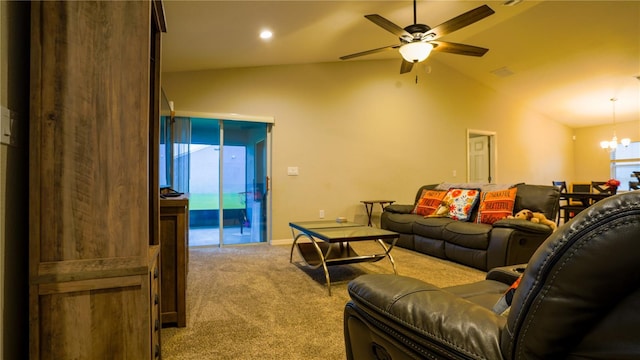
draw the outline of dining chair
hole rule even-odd
[[[617,187],[612,187],[607,185],[606,182],[598,181],[592,181],[591,184],[592,192],[595,193],[607,193],[613,195],[615,195],[617,191]]]
[[[560,196],[558,201],[559,209],[558,214],[556,220],[557,226],[558,224],[559,226],[561,217],[563,217],[564,213],[566,210],[566,208],[569,204],[569,200],[561,195],[568,193],[567,192],[567,186],[566,181],[552,181],[553,186],[558,188],[561,196]]]
[[[629,190],[640,190],[640,181],[629,181]]]
[[[567,222],[583,210],[590,206],[590,202],[585,202],[583,201],[565,197],[567,200],[567,204],[559,208],[562,213],[565,224]],[[591,193],[591,184],[585,183],[571,183],[570,193]]]
[[[571,192],[586,192],[588,193],[592,191],[591,187],[592,185],[588,183],[573,183],[571,186]]]
[[[592,184],[586,183],[573,183],[571,186],[571,192],[576,193],[591,193],[592,191]],[[574,200],[570,200],[570,204],[573,205],[579,206],[580,205],[587,207],[592,204],[589,200],[586,204],[583,200],[579,200],[573,199]]]

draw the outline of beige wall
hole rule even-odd
[[[280,66],[163,74],[162,85],[169,99],[175,102],[176,110],[275,116],[276,122],[273,132],[272,192],[273,240],[290,239],[289,221],[317,219],[322,208],[328,219],[342,216],[364,223],[364,208],[359,200],[384,198],[395,200],[399,203],[411,203],[418,187],[422,184],[466,180],[466,129],[493,131],[497,133],[498,161],[496,182],[525,182],[535,184],[551,184],[552,179],[573,178],[573,130],[528,110],[517,100],[498,94],[431,58],[431,73],[427,74],[420,65],[410,74],[398,75],[399,61],[340,62],[291,66]],[[299,166],[300,176],[286,176],[288,166]]]

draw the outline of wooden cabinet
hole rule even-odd
[[[154,329],[152,292],[159,287],[152,275],[158,263],[151,255],[154,236],[154,203],[158,190],[148,164],[156,149],[152,143],[153,116],[151,111],[155,89],[159,84],[150,60],[154,35],[152,21],[157,5],[149,1],[111,2],[76,1],[60,2],[32,2],[31,55],[29,229],[30,359],[152,359],[159,335]]]
[[[162,321],[163,325],[175,325],[179,327],[186,327],[186,286],[188,267],[188,200],[185,196],[180,198],[169,198],[160,200],[160,234],[162,273],[161,286],[161,293]]]
[[[150,288],[150,327],[152,328],[151,341],[151,352],[153,359],[157,359],[161,358],[161,340],[160,331],[161,327],[160,302],[160,263],[159,258],[160,246],[156,245],[149,248],[149,280],[151,285]]]

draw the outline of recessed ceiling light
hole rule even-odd
[[[264,30],[260,32],[260,38],[265,40],[268,39],[272,38],[273,34],[271,31],[267,30]]]

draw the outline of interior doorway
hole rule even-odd
[[[496,143],[497,134],[495,132],[478,130],[467,129],[467,182],[472,183],[496,183],[497,148]]]

